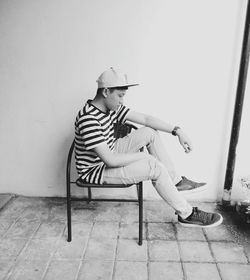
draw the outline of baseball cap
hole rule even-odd
[[[102,73],[97,80],[98,88],[105,88],[124,87],[129,87],[138,85],[140,84],[133,84],[128,82],[127,75],[123,73],[120,72],[112,67]]]

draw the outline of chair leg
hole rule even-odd
[[[92,199],[92,195],[91,188],[88,188],[88,201],[86,202],[90,203]]]
[[[71,197],[70,188],[70,184],[67,184],[67,222],[68,232],[68,236],[67,241],[70,242],[71,242],[72,238],[72,234],[71,219]]]
[[[141,181],[139,184],[138,191],[139,189],[138,193],[139,207],[139,240],[138,244],[141,245],[142,245],[143,241],[142,242],[143,238],[143,184]]]
[[[139,182],[136,186],[137,192],[137,197],[139,203]]]

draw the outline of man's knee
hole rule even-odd
[[[148,161],[148,163],[150,167],[149,179],[154,181],[158,179],[163,171],[164,167],[161,162],[152,156],[149,156]]]
[[[155,130],[149,127],[145,127],[141,128],[143,131],[144,136],[146,140],[147,144],[146,144],[147,146],[154,142],[156,137],[159,137],[158,132]]]

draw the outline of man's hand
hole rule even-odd
[[[180,143],[184,149],[186,153],[189,153],[193,149],[191,141],[185,133],[180,129],[178,129],[176,135],[177,133],[178,138]]]

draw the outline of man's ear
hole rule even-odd
[[[105,98],[106,98],[109,92],[109,89],[108,88],[104,88],[102,93]]]

